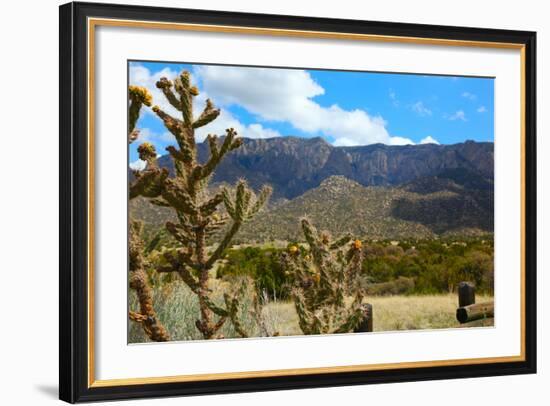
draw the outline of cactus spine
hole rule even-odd
[[[141,144],[138,150],[141,159],[147,162],[146,169],[136,174],[136,181],[130,186],[130,198],[140,195],[149,198],[153,204],[171,208],[176,212],[178,221],[165,223],[166,229],[179,244],[179,248],[165,252],[166,265],[158,268],[158,272],[176,272],[198,298],[200,313],[195,325],[205,339],[216,338],[216,334],[228,318],[232,320],[237,330],[241,329],[235,316],[240,288],[234,296],[225,296],[225,304],[219,305],[212,300],[209,285],[210,273],[216,261],[220,259],[242,225],[256,214],[265,204],[271,193],[271,188],[264,186],[257,196],[242,179],[238,182],[233,193],[224,187],[210,197],[207,188],[210,178],[225,155],[241,146],[242,142],[233,128],[227,129],[223,141],[214,135],[208,135],[207,140],[210,151],[209,159],[204,163],[198,163],[195,136],[195,130],[210,123],[221,113],[208,99],[202,112],[196,119],[193,115],[193,100],[199,93],[196,87],[192,86],[189,72],[183,71],[173,82],[163,77],[156,84],[171,105],[180,113],[181,117],[173,117],[158,106],[153,106],[152,110],[163,122],[168,131],[175,137],[177,145],[166,148],[174,164],[175,176],[169,179],[167,170],[158,168],[154,146],[147,143]],[[207,238],[224,233],[217,247],[210,253],[207,248]],[[143,105],[147,105],[148,98],[138,95]]]
[[[299,325],[304,334],[322,334],[351,332],[362,320],[365,312],[361,306],[364,298],[364,290],[361,285],[360,271],[361,267],[362,251],[361,242],[357,240],[350,242],[352,237],[346,236],[332,243],[328,233],[319,233],[310,223],[307,219],[301,219],[301,227],[309,248],[301,250],[296,246],[291,246],[288,251],[283,257],[283,262],[293,281],[292,296],[299,319]],[[351,295],[351,303],[347,304],[345,299]]]

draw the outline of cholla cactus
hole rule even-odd
[[[309,246],[308,250],[294,245],[289,247],[288,252],[284,254],[283,259],[286,269],[293,282],[292,296],[299,319],[299,325],[304,334],[321,334],[350,332],[364,319],[364,310],[362,306],[364,291],[361,285],[360,272],[362,257],[362,245],[360,240],[351,241],[351,236],[346,236],[332,243],[328,232],[319,234],[307,219],[302,219],[301,224],[304,236]],[[346,297],[352,296],[350,305],[346,303]]]
[[[147,262],[143,254],[144,250],[143,241],[141,237],[142,231],[142,224],[132,220],[130,224],[129,253],[129,286],[136,292],[140,306],[139,312],[129,311],[129,319],[135,322],[140,323],[144,331],[151,340],[156,341],[167,341],[171,338],[168,333],[158,318],[154,309],[152,291],[150,287],[145,269]],[[143,104],[150,106],[152,98],[149,92],[144,88],[134,86],[130,86],[129,91],[129,126],[128,131],[129,139],[129,143],[133,142],[139,137],[139,132],[135,127]],[[153,165],[156,158],[156,154],[152,145],[144,142],[138,149],[141,159],[145,160]]]
[[[130,187],[130,198],[140,195],[149,198],[153,204],[171,208],[176,212],[178,222],[166,222],[166,229],[179,244],[178,249],[166,251],[164,259],[167,265],[157,268],[158,272],[176,272],[198,297],[201,312],[195,325],[205,339],[215,338],[216,334],[228,318],[235,320],[234,306],[238,306],[238,295],[227,297],[223,305],[218,305],[211,299],[209,286],[210,272],[217,260],[221,258],[240,227],[264,206],[271,192],[270,187],[263,187],[257,197],[243,179],[239,181],[233,193],[224,188],[212,196],[208,195],[207,186],[214,171],[226,154],[240,146],[242,142],[233,128],[227,129],[223,141],[214,135],[208,135],[207,140],[210,150],[210,158],[204,163],[198,163],[195,136],[195,130],[208,124],[217,118],[220,113],[208,99],[202,113],[196,119],[193,115],[193,100],[199,93],[197,88],[191,85],[190,74],[184,70],[173,82],[163,77],[156,84],[168,101],[182,116],[174,117],[165,112],[158,106],[153,106],[152,110],[163,122],[168,131],[174,135],[177,145],[166,148],[174,164],[175,176],[169,179],[167,170],[158,168],[156,161],[156,152],[151,144],[142,144],[138,150],[140,158],[147,161],[146,170],[135,173],[136,181]],[[216,248],[211,253],[207,249],[207,238],[225,232]],[[136,97],[145,105],[151,100],[135,90]]]

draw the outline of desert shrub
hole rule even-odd
[[[385,249],[385,255],[390,256],[399,257],[403,256],[404,252],[403,248],[397,245],[397,246],[392,245],[388,245]]]
[[[368,285],[366,290],[368,295],[384,296],[391,295],[404,295],[412,293],[414,291],[415,283],[413,278],[409,278],[401,276],[396,279],[388,282],[376,283]]]
[[[198,298],[185,283],[179,280],[173,282],[154,286],[152,289],[155,308],[166,329],[170,331],[171,341],[198,340],[203,338],[202,334],[196,327],[196,312],[200,310]],[[240,296],[237,317],[243,330],[247,332],[248,336],[259,336],[274,335],[277,328],[269,312],[257,307],[255,303],[256,294],[253,282],[243,277],[235,277],[229,282],[218,281],[212,284],[212,300],[220,306],[224,301],[224,294],[231,293],[234,286],[246,286],[245,290]],[[128,343],[138,343],[152,341],[138,324],[129,322]],[[219,338],[232,338],[241,337],[233,323],[226,323],[219,329]],[[130,290],[129,304],[132,308],[138,305],[137,295]]]
[[[157,285],[153,287],[153,299],[158,316],[163,321],[164,325],[171,334],[171,340],[192,340],[201,339],[202,336],[195,326],[196,314],[199,310],[198,300],[195,294],[183,283],[178,280],[161,286]],[[150,341],[141,328],[135,323],[129,323],[129,343],[136,343]],[[130,308],[135,308],[137,301],[136,295],[131,290],[129,298],[129,304]]]

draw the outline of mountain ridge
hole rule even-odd
[[[244,241],[296,240],[301,238],[298,220],[303,217],[309,218],[321,229],[325,229],[336,235],[348,233],[358,236],[378,239],[429,238],[445,235],[479,235],[493,232],[493,207],[492,190],[482,189],[468,189],[447,178],[439,183],[439,187],[429,191],[422,191],[411,187],[412,183],[402,187],[374,186],[363,186],[338,174],[325,179],[317,188],[311,189],[298,197],[264,212],[261,216],[244,225],[238,237]],[[418,179],[419,183],[424,183],[425,179]]]
[[[379,144],[355,147],[335,147],[320,138],[308,139],[287,137],[259,140],[244,139],[242,147],[228,154],[217,169],[210,190],[213,194],[222,183],[231,188],[239,178],[245,178],[253,188],[258,189],[265,184],[270,184],[275,191],[269,205],[259,216],[243,226],[236,239],[241,242],[300,239],[299,218],[309,217],[320,229],[326,229],[335,234],[349,233],[366,238],[431,238],[449,234],[464,235],[492,233],[494,224],[493,143],[470,142],[448,145],[426,144],[422,145],[390,146]],[[175,215],[166,208],[154,206],[142,197],[129,202],[131,215],[156,229]],[[204,162],[208,157],[208,146],[202,143],[198,145],[199,161]],[[171,168],[171,158],[164,156],[158,159],[160,166]]]
[[[320,137],[310,138],[302,138],[289,136],[264,139],[255,139],[243,138],[243,145],[226,156],[214,174],[213,182],[234,184],[241,177],[246,179],[254,189],[258,189],[264,184],[271,184],[274,189],[274,198],[292,199],[321,184],[324,179],[334,175],[341,175],[364,186],[397,186],[420,177],[436,175],[448,169],[465,169],[486,178],[492,178],[494,171],[494,143],[469,141],[449,145],[427,144],[392,146],[381,144],[348,147],[332,145]],[[197,144],[199,161],[203,162],[208,159],[209,153],[207,143]],[[167,154],[158,159],[160,166],[173,170],[171,159]]]

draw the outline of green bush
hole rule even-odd
[[[284,299],[288,297],[289,293],[287,286],[288,282],[281,264],[281,256],[282,250],[274,248],[246,247],[239,249],[232,249],[228,250],[225,261],[220,267],[217,272],[217,278],[225,278],[239,276],[248,276],[255,280],[259,296],[265,291],[271,297]]]
[[[387,241],[366,242],[366,253],[362,266],[362,272],[369,282],[367,289],[372,295],[403,294],[435,294],[453,292],[460,281],[469,281],[475,283],[478,292],[492,295],[494,288],[494,257],[492,235],[479,238],[432,240],[405,240],[397,242]],[[269,296],[284,299],[289,298],[288,279],[284,273],[280,260],[283,249],[259,247],[232,248],[228,252],[225,263],[221,264],[217,274],[218,278],[229,278],[235,276],[248,276],[256,281],[259,293],[267,292]],[[299,247],[301,255],[305,255],[304,247],[297,243],[290,244]]]
[[[367,244],[367,254],[363,263],[362,271],[374,285],[388,283],[391,285],[380,285],[383,290],[388,289],[401,278],[410,278],[414,280],[414,285],[408,293],[425,294],[431,294],[451,292],[455,290],[458,283],[462,281],[469,281],[474,283],[480,293],[492,294],[494,290],[494,248],[492,235],[478,238],[470,238],[458,239],[403,241],[396,242],[384,241],[371,242]]]

